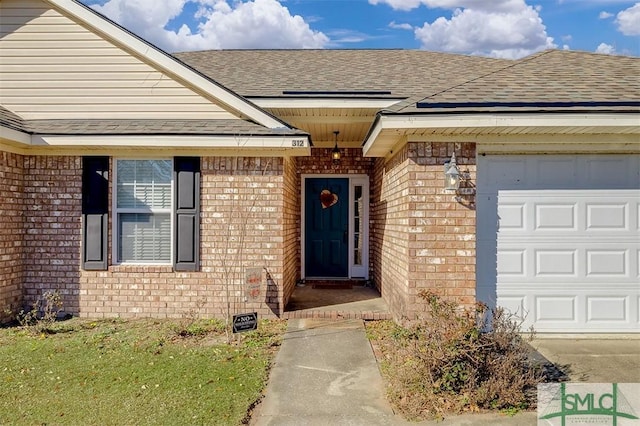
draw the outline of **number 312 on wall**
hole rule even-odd
[[[303,147],[305,146],[305,142],[304,139],[294,139],[293,141],[292,139],[291,146],[294,147]]]

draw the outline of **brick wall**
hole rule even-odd
[[[69,312],[77,312],[79,308],[78,299],[80,279],[81,209],[81,179],[82,169],[80,157],[58,156],[24,156],[24,203],[25,211],[24,256],[24,302],[28,307],[47,290],[57,290],[61,293],[65,310]]]
[[[295,276],[284,276],[285,249],[284,244],[284,162],[282,158],[202,157],[201,198],[201,270],[196,272],[174,272],[171,266],[110,265],[108,271],[84,271],[80,270],[81,218],[81,157],[24,157],[24,195],[26,231],[24,241],[24,291],[28,304],[48,289],[59,289],[63,295],[64,311],[85,317],[181,317],[194,311],[204,317],[224,317],[228,301],[233,312],[257,311],[261,317],[272,317],[282,313],[283,287],[295,285]],[[244,287],[248,267],[262,271],[263,298],[255,302],[245,302]],[[1,234],[0,244],[6,241],[5,234]],[[114,218],[110,214],[110,235]],[[109,238],[109,260],[112,251]]]
[[[409,221],[409,174],[410,162],[407,146],[386,162],[382,159],[376,159],[374,175],[372,185],[370,235],[371,255],[373,267],[373,279],[396,319],[406,316],[409,290],[409,254],[408,245],[409,235],[408,231]]]
[[[295,284],[300,277],[300,223],[301,217],[300,204],[301,200],[300,191],[300,177],[297,173],[297,158],[285,158],[284,167],[284,177],[283,188],[284,192],[283,221],[283,235],[284,239],[283,244],[284,274],[282,294],[283,305],[286,306],[295,289]]]
[[[333,165],[331,158],[331,152],[332,148],[312,148],[312,155],[307,157],[297,157],[298,171],[301,174],[362,174],[369,175],[373,169],[374,159],[362,156],[362,149],[358,148],[354,149],[341,149],[341,159],[339,165]]]
[[[23,174],[24,156],[0,151],[0,321],[8,320],[9,316],[5,312],[5,308],[16,313],[22,308],[23,274],[23,266],[24,204],[23,196],[24,182]]]
[[[410,142],[389,161],[377,160],[372,205],[372,244],[375,263],[374,278],[380,281],[383,295],[395,317],[412,319],[424,312],[425,304],[417,295],[420,290],[427,289],[465,305],[472,305],[475,300],[475,194],[476,166],[475,145],[470,143],[436,143]],[[443,189],[443,165],[455,150],[460,171],[469,176],[458,193],[449,193]]]

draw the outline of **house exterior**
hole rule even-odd
[[[53,288],[61,292],[67,312],[84,317],[178,317],[197,308],[202,315],[223,317],[227,311],[255,311],[266,317],[281,316],[297,282],[317,278],[370,280],[380,291],[396,319],[418,318],[426,308],[417,293],[426,288],[467,306],[477,301],[505,307],[541,332],[632,333],[640,331],[640,59],[551,49],[516,61],[417,51],[393,50],[289,50],[188,52],[170,56],[73,0],[0,0],[0,304],[15,311]],[[454,153],[461,179],[458,190],[444,189],[444,167]],[[331,159],[336,144],[342,153],[339,163]]]

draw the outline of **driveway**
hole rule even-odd
[[[585,338],[581,339],[556,337],[548,338],[543,336],[535,338],[531,345],[538,353],[551,362],[555,363],[568,377],[569,381],[576,382],[605,383],[640,383],[640,336],[635,336],[624,338],[613,336],[609,338]]]

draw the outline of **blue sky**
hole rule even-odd
[[[640,2],[614,0],[309,0],[82,0],[87,4],[147,40],[170,52],[211,49],[288,48],[391,48],[422,49],[507,58],[519,58],[547,48],[564,48],[602,53],[640,56]]]

